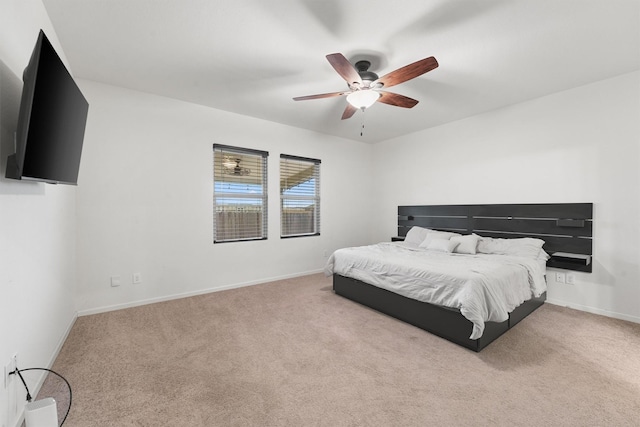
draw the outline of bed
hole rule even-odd
[[[335,293],[392,316],[475,351],[480,351],[543,304],[546,298],[545,267],[563,268],[581,271],[591,271],[592,239],[592,203],[573,203],[568,204],[488,205],[435,205],[398,207],[398,235],[390,242],[356,248],[345,248],[334,252],[327,262],[325,274],[332,274]],[[451,252],[442,249],[456,242]],[[434,237],[437,233],[449,234],[448,240],[441,235]]]

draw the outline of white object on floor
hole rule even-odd
[[[57,407],[54,398],[46,398],[25,404],[25,421],[26,427],[58,427]]]

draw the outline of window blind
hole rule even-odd
[[[267,209],[267,164],[268,152],[229,146],[218,144],[213,144],[214,156],[213,162],[214,178],[213,204],[214,208],[214,243],[248,240],[267,239],[268,214]]]
[[[320,235],[320,160],[281,154],[280,159],[280,186],[281,208],[281,238]]]

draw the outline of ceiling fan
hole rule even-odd
[[[225,156],[225,157],[222,163],[223,167],[222,172],[224,174],[245,176],[251,174],[251,169],[243,167],[240,166],[241,158],[233,158]]]
[[[326,98],[347,95],[347,105],[342,116],[342,120],[350,118],[359,108],[363,111],[378,101],[389,105],[407,108],[411,108],[418,104],[417,100],[398,94],[381,90],[415,78],[438,67],[438,62],[433,56],[415,62],[391,72],[381,77],[369,70],[371,63],[365,60],[358,61],[353,65],[340,53],[335,53],[325,56],[333,67],[345,80],[350,90],[298,97],[292,98],[297,101]]]

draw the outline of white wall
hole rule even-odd
[[[325,263],[323,252],[341,247],[369,243],[369,208],[372,198],[371,146],[170,99],[86,81],[79,82],[89,101],[90,109],[78,187],[78,277],[81,314],[156,300],[320,271]],[[212,161],[214,143],[269,151],[269,235],[266,241],[213,244]],[[279,239],[279,157],[281,153],[321,159],[321,235],[316,237]],[[115,288],[110,286],[110,276],[121,276],[122,286]],[[143,283],[132,285],[132,273],[142,273]]]
[[[379,195],[374,202],[373,240],[387,240],[396,233],[397,205],[441,204],[594,202],[594,273],[576,273],[576,285],[555,284],[551,276],[548,297],[550,302],[640,322],[640,253],[639,249],[640,189],[640,73],[636,72],[573,89],[374,145],[375,188]]]
[[[4,178],[7,154],[13,154],[13,134],[16,128],[22,82],[21,77],[24,68],[27,64],[40,29],[44,29],[57,51],[64,56],[45,10],[40,0],[0,0],[0,248],[0,373],[13,355],[17,353],[19,367],[49,367],[75,318],[75,189],[71,187],[12,181]],[[24,403],[24,389],[17,379],[12,380],[7,390],[0,378],[0,423],[7,427],[15,424]],[[32,391],[41,375],[26,374]]]

